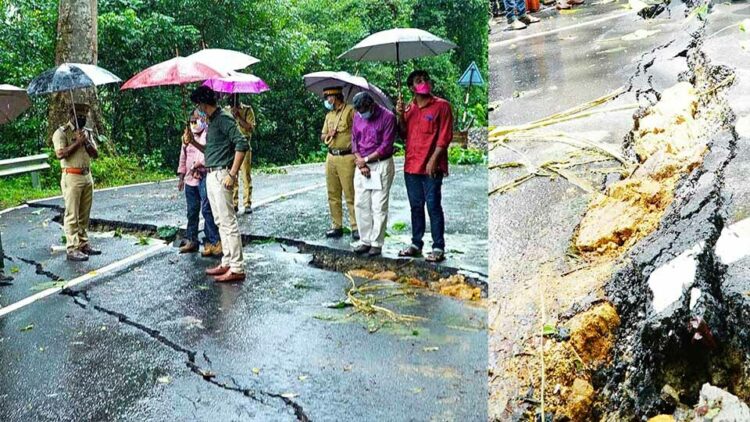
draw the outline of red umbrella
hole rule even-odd
[[[187,57],[178,57],[154,65],[138,73],[122,85],[121,90],[167,85],[180,85],[204,80],[212,78],[221,78],[229,75],[225,71],[204,62]]]

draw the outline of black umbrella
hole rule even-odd
[[[63,63],[57,67],[47,70],[32,80],[27,88],[27,92],[31,95],[41,95],[65,91],[69,91],[71,96],[71,107],[74,103],[72,91],[78,89],[88,88],[111,83],[121,82],[121,79],[107,70],[94,65],[74,63]]]

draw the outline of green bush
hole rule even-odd
[[[484,151],[476,149],[470,148],[465,149],[460,147],[449,147],[448,153],[449,163],[453,165],[474,165],[485,164],[487,161],[487,157]]]

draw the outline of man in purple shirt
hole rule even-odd
[[[353,250],[358,254],[366,254],[376,256],[381,254],[386,231],[390,189],[394,178],[395,170],[393,159],[393,146],[396,134],[396,119],[392,112],[375,103],[371,95],[366,92],[360,92],[353,99],[353,106],[357,112],[353,119],[352,136],[352,151],[355,156],[355,163],[358,169],[355,173],[354,183],[355,195],[355,214],[361,242]]]

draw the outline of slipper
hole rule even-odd
[[[437,263],[441,262],[445,260],[445,255],[443,251],[437,250],[435,250],[426,256],[425,260],[428,262]]]
[[[412,245],[411,245],[404,249],[398,252],[398,256],[401,257],[421,257],[422,255],[421,250]]]

